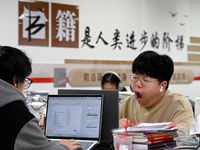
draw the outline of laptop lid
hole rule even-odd
[[[70,138],[81,140],[93,140],[100,141],[102,116],[103,102],[104,96],[101,94],[69,94],[65,95],[48,95],[46,121],[45,136],[50,139],[72,139]]]
[[[103,112],[102,122],[101,137],[101,142],[113,142],[113,138],[111,130],[114,128],[118,128],[119,126],[119,95],[118,91],[114,90],[90,90],[72,89],[58,89],[58,94],[102,94],[104,95]]]

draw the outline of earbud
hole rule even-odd
[[[163,85],[162,87],[161,85],[160,91],[161,93],[163,89]]]

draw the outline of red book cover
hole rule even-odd
[[[156,137],[144,138],[134,138],[133,136],[133,142],[142,142],[155,141],[166,139],[177,137],[178,137],[178,134],[174,134],[176,135],[168,135]]]
[[[161,143],[162,142],[173,141],[175,139],[173,138],[167,138],[169,139],[164,139],[152,141],[148,141],[152,144]]]
[[[170,141],[174,141],[174,138],[167,138],[169,139],[164,139],[152,141],[142,142],[134,142],[132,143],[137,145],[138,144],[142,144],[147,145],[160,143]]]
[[[147,138],[147,141],[153,141],[158,140],[171,138],[178,137],[178,134],[174,134],[176,135],[168,135],[155,137]]]
[[[161,136],[172,135],[177,134],[177,130],[174,130],[170,131],[162,132],[154,133],[144,134],[144,136],[148,138],[153,137],[157,137]]]

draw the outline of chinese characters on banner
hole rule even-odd
[[[121,78],[124,85],[130,85],[130,82],[129,75],[132,73],[130,69],[103,69],[101,68],[99,69],[75,68],[71,70],[70,69],[69,78],[69,83],[73,86],[98,86],[100,85],[103,74],[108,70],[110,70],[116,72]],[[172,77],[170,81],[171,84],[178,83],[190,83],[193,81],[194,77],[193,71],[191,70],[174,70],[173,76]]]
[[[135,37],[135,31],[130,31],[130,33],[126,33],[126,37],[121,37],[120,29],[113,29],[113,34],[111,39],[107,39],[107,37],[104,37],[103,31],[99,31],[99,35],[97,37],[93,37],[90,33],[90,27],[86,25],[80,40],[82,48],[86,46],[93,49],[98,44],[101,42],[106,46],[110,46],[112,50],[116,49],[121,50],[123,46],[131,50],[137,50],[142,51],[148,42],[152,48],[157,49],[165,49],[170,52],[170,44],[175,43],[177,51],[182,51],[185,45],[183,35],[178,35],[174,38],[170,37],[170,33],[165,31],[162,33],[154,32],[156,33],[149,33],[145,30],[141,32],[141,37]],[[19,45],[49,46],[49,2],[36,2],[32,3],[26,2],[19,2]],[[52,13],[51,24],[52,33],[51,38],[51,47],[62,47],[79,48],[79,10],[78,6],[73,5],[59,4],[55,3],[51,3]],[[97,42],[92,43],[92,38]],[[136,45],[136,40],[141,44]],[[121,42],[125,40],[127,42]]]
[[[85,68],[75,68],[71,70],[70,69],[69,78],[69,83],[73,86],[99,86],[101,84],[101,80],[103,75],[108,69],[104,69],[100,68],[92,69],[94,68],[89,69]],[[129,74],[131,74],[131,70],[129,69],[109,69],[110,70],[115,72],[120,76],[122,81],[124,85],[130,85]]]
[[[83,80],[87,82],[92,81],[93,82],[100,81],[101,82],[102,77],[102,73],[90,73],[86,72],[85,74],[84,72],[84,76]],[[117,74],[121,77],[122,81],[126,81],[127,80],[127,76],[126,72],[122,72],[124,73],[119,73]]]
[[[78,6],[52,3],[52,47],[67,47],[78,48],[79,46],[79,41],[78,43],[79,37],[79,19],[78,21],[79,15],[79,11]]]
[[[45,2],[37,2],[33,3],[25,2],[19,2],[19,15],[18,19],[19,25],[19,45],[23,45],[42,46],[48,46],[49,44],[49,3]]]
[[[141,35],[141,37],[139,40],[142,46],[139,48],[135,46],[135,41],[136,43],[134,32],[133,30],[129,37],[129,34],[126,35],[126,39],[127,43],[122,43],[120,37],[120,31],[117,29],[116,29],[111,43],[110,46],[113,47],[113,50],[117,49],[121,50],[121,46],[122,44],[126,44],[126,47],[132,50],[137,50],[139,49],[140,51],[144,49],[148,41],[148,34],[145,30]],[[164,32],[162,36],[163,36],[160,41],[160,39],[157,32],[155,32],[155,36],[153,33],[150,40],[151,44],[151,47],[154,48],[158,49],[160,45],[161,41],[162,43],[162,49],[167,49],[169,52],[170,50],[170,43],[174,42],[169,36],[169,34],[168,32]],[[90,48],[95,48],[95,45],[92,43],[90,43],[92,39],[92,37],[90,34],[90,27],[87,26],[85,29],[85,35],[83,39],[80,41],[83,43],[82,46],[87,46]],[[178,35],[176,40],[174,40],[175,44],[176,42],[176,49],[182,51],[182,50],[184,47],[183,39],[183,35]],[[102,31],[100,31],[100,33],[97,39],[95,44],[98,44],[100,38],[104,44],[104,45],[108,45],[109,44],[102,35]]]

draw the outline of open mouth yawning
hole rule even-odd
[[[136,99],[139,100],[143,97],[142,96],[140,93],[136,92],[135,95],[136,93]]]

